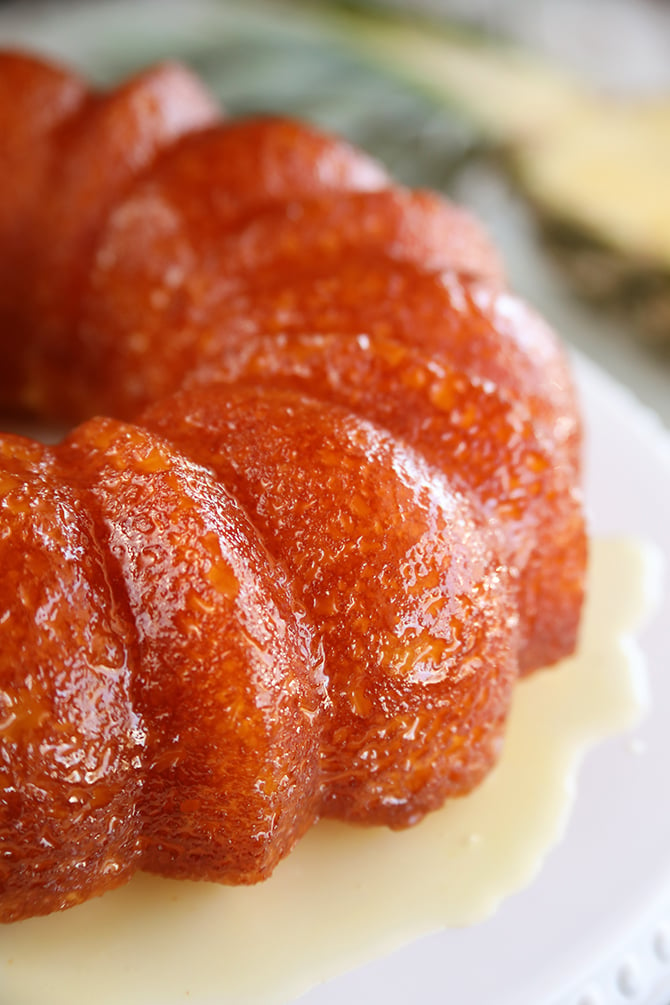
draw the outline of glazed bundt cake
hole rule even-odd
[[[308,126],[285,120],[220,121],[212,100],[185,70],[169,65],[150,70],[109,94],[93,92],[74,74],[23,54],[5,53],[0,58],[0,322],[4,348],[0,390],[5,411],[79,425],[53,447],[11,434],[0,437],[0,778],[0,920],[9,921],[70,906],[126,881],[136,869],[239,884],[262,880],[319,816],[402,828],[477,784],[496,761],[515,679],[572,652],[580,619],[586,549],[579,485],[580,425],[569,371],[559,343],[541,320],[507,291],[499,259],[476,222],[436,195],[402,190],[367,156]]]

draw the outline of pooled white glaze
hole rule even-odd
[[[550,848],[560,839],[569,810],[582,752],[599,739],[634,725],[645,705],[644,671],[631,636],[650,606],[653,578],[646,550],[630,540],[594,542],[589,597],[578,656],[549,671],[540,672],[518,685],[502,761],[483,785],[467,798],[453,801],[412,830],[399,833],[324,823],[315,828],[267,882],[252,888],[228,888],[139,877],[120,890],[64,913],[7,926],[0,931],[0,999],[14,1005],[221,1005],[286,1002],[310,986],[438,928],[476,923],[493,912],[500,901],[532,880]]]

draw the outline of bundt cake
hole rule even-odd
[[[274,118],[227,123],[189,72],[171,64],[147,71],[111,93],[93,92],[74,74],[22,53],[0,55],[0,329],[4,345],[0,389],[5,412],[78,425],[58,445],[43,445],[12,433],[0,437],[0,921],[66,908],[122,883],[138,868],[168,875],[246,884],[264,878],[319,816],[401,828],[479,783],[497,759],[515,679],[573,652],[579,620],[587,549],[579,486],[580,424],[569,371],[560,344],[539,318],[507,291],[499,259],[476,221],[436,195],[403,190],[369,157],[307,125]]]

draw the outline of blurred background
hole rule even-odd
[[[512,287],[534,304],[572,346],[595,360],[670,424],[670,4],[661,0],[399,0],[356,2],[264,0],[99,0],[72,2],[0,1],[0,44],[35,47],[71,62],[100,83],[109,83],[155,59],[182,58],[206,79],[231,114],[276,110],[305,117],[342,134],[379,157],[407,185],[436,187],[472,208],[483,220],[504,253]]]

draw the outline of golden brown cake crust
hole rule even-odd
[[[435,194],[403,190],[367,155],[309,126],[281,118],[219,122],[211,98],[185,70],[172,64],[150,69],[109,94],[91,92],[76,75],[23,54],[0,54],[0,194],[20,175],[13,201],[0,196],[0,331],[11,366],[0,388],[3,406],[81,423],[52,448],[8,434],[0,442],[0,921],[63,909],[126,881],[135,870],[233,883],[262,880],[320,815],[401,828],[479,783],[498,758],[514,680],[573,651],[582,600],[586,545],[579,486],[580,423],[567,361],[557,339],[532,311],[507,291],[499,259],[478,222]]]

